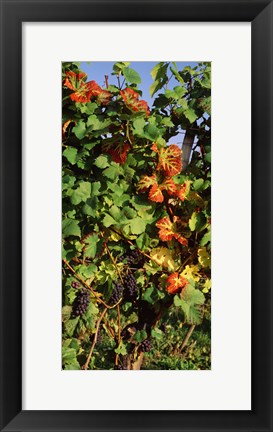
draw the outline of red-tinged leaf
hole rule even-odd
[[[157,180],[155,174],[151,175],[150,177],[146,175],[141,178],[137,185],[137,190],[140,192],[144,192],[148,190],[151,186],[157,185]]]
[[[189,245],[188,244],[188,240],[180,234],[179,233],[175,233],[174,236],[175,239],[181,244],[185,246]]]
[[[171,241],[174,236],[173,225],[169,217],[165,217],[156,222],[157,229],[158,227],[159,229],[159,236],[162,241]]]
[[[162,186],[167,191],[169,195],[174,196],[176,195],[177,191],[177,186],[174,182],[172,178],[166,178]]]
[[[164,197],[162,192],[158,184],[154,184],[151,188],[149,194],[149,199],[154,202],[162,203],[164,201]]]
[[[177,185],[177,187],[176,196],[183,201],[184,201],[190,190],[190,183],[191,182],[187,181],[182,185]]]
[[[158,153],[158,148],[156,143],[153,143],[151,147],[151,150],[157,153]]]
[[[116,142],[111,142],[103,143],[102,146],[102,151],[107,154],[111,155],[113,160],[117,163],[124,164],[126,161],[127,155],[131,147],[130,144],[122,141],[117,140]]]
[[[149,108],[147,102],[143,100],[140,100],[136,105],[136,111],[141,112],[145,112],[146,116],[149,116],[150,114]]]
[[[167,284],[166,288],[169,293],[174,294],[175,294],[182,290],[188,283],[187,279],[185,279],[182,275],[181,273],[179,276],[178,272],[176,272],[172,274],[167,278]]]
[[[101,87],[96,83],[97,82],[93,80],[88,82],[85,85],[88,90],[92,93],[92,96],[97,96],[99,95],[101,91],[103,91]]]
[[[90,101],[91,97],[97,97],[100,103],[105,105],[110,102],[111,95],[108,91],[104,90],[93,80],[88,82],[84,82],[87,76],[85,73],[81,73],[77,74],[73,72],[70,71],[66,72],[66,77],[64,85],[75,92],[70,95],[71,100],[76,102],[85,103]]]
[[[125,104],[131,111],[140,112],[144,112],[148,116],[150,113],[149,108],[147,102],[143,100],[139,100],[139,94],[132,89],[131,88],[127,88],[125,89],[120,91],[120,94],[125,103]]]
[[[188,242],[188,241],[183,235],[182,237],[181,231],[183,227],[183,223],[181,219],[179,217],[175,216],[174,215],[173,222],[168,218],[170,217],[165,217],[159,220],[156,224],[157,228],[159,228],[159,238],[163,241],[169,241],[173,239],[174,238],[180,243],[185,246],[187,246]]]
[[[182,186],[178,185],[177,188],[177,190],[176,194],[178,198],[182,201],[186,200],[185,199],[185,195],[187,187],[188,186],[184,183]]]
[[[67,71],[66,74],[66,78],[63,85],[72,90],[76,90],[80,88],[83,84],[84,85],[83,79],[84,79],[88,76],[84,73],[82,73],[76,74],[75,72],[71,71]]]
[[[168,147],[162,148],[159,151],[159,162],[157,168],[158,170],[162,169],[163,170],[165,175],[170,177],[176,175],[180,173],[182,169],[181,150],[177,145],[173,144]]]
[[[107,105],[110,101],[111,99],[111,95],[112,97],[111,93],[105,90],[101,90],[101,91],[97,97],[97,101],[101,104],[103,105]]]
[[[90,93],[82,88],[82,89],[71,94],[70,95],[71,100],[75,101],[76,102],[84,103],[89,102],[91,97]]]
[[[62,130],[62,137],[64,140],[68,126],[72,123],[74,124],[76,123],[72,120],[71,119],[67,120],[63,125]]]
[[[122,90],[121,89],[120,94],[123,99],[126,105],[127,104],[131,104],[138,100],[139,98],[139,94],[132,89],[127,87],[127,88],[124,89],[126,90]]]

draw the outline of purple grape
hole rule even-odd
[[[136,281],[134,276],[132,273],[128,273],[123,277],[124,287],[124,296],[125,300],[132,301],[136,300],[136,299],[138,295],[138,289]]]
[[[86,311],[90,302],[90,294],[88,290],[84,289],[78,291],[77,295],[73,303],[73,314],[76,316],[82,316]]]
[[[114,286],[112,294],[110,300],[110,304],[113,304],[111,305],[118,303],[118,302],[121,298],[123,295],[124,288],[122,284],[119,282],[114,282]]]
[[[146,339],[143,341],[142,342],[140,347],[143,352],[149,352],[151,349],[151,344],[150,340]]]

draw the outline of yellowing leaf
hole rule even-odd
[[[191,279],[196,282],[197,282],[200,280],[199,271],[199,267],[196,265],[194,265],[190,266],[188,264],[182,272],[182,275],[188,280],[190,281]]]
[[[115,232],[111,232],[111,236],[110,234],[109,239],[113,240],[115,242],[119,242],[121,240],[121,236],[117,233]]]
[[[146,175],[141,178],[137,185],[137,190],[141,192],[143,192],[149,189],[149,187],[156,185],[157,183],[155,174],[151,175],[150,177]]]
[[[203,293],[208,293],[211,288],[211,280],[209,279],[207,279],[203,286],[203,290],[202,288]]]
[[[163,170],[165,175],[168,176],[174,176],[180,173],[182,169],[181,150],[177,145],[173,144],[171,144],[171,145],[167,147],[163,147],[158,150],[159,159],[159,163],[158,164],[157,169],[162,169]]]
[[[211,266],[211,257],[206,248],[207,247],[203,247],[203,248],[198,249],[198,260],[200,264],[204,267],[210,268]]]
[[[171,271],[174,271],[176,266],[172,253],[168,248],[164,247],[160,247],[153,249],[150,253],[151,258],[159,265],[167,268]]]

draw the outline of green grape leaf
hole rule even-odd
[[[82,120],[80,120],[74,127],[72,131],[74,131],[73,132],[79,140],[82,140],[84,137],[86,133],[86,126],[84,121]]]
[[[81,182],[76,190],[74,190],[70,198],[71,199],[71,203],[75,205],[79,204],[80,202],[84,202],[90,197],[91,193],[91,183],[89,182]]]
[[[73,165],[77,162],[77,158],[78,150],[76,148],[72,147],[68,147],[64,150],[63,154],[69,162]]]
[[[62,223],[62,229],[63,237],[74,236],[80,237],[81,235],[81,231],[79,226],[79,222],[73,219],[66,218],[68,219],[64,219]]]
[[[135,84],[139,84],[141,83],[141,79],[140,75],[133,69],[128,67],[122,70],[122,72],[127,82]]]
[[[196,289],[190,285],[187,285],[182,291],[180,298],[176,295],[174,301],[176,306],[180,306],[184,312],[187,323],[192,324],[200,324],[202,321],[202,315],[203,315],[201,307],[205,301],[205,296],[200,290]]]
[[[137,217],[130,221],[130,226],[132,234],[141,234],[145,231],[146,227],[146,224],[141,218]]]
[[[97,157],[94,163],[94,165],[95,165],[99,168],[103,169],[109,167],[110,163],[109,162],[109,157],[105,155],[101,155]]]
[[[141,342],[147,338],[147,336],[148,336],[146,331],[144,330],[139,330],[135,333],[134,338],[135,340],[140,343]]]
[[[121,341],[118,347],[114,350],[116,354],[123,355],[123,356],[127,354],[127,350],[125,345],[122,340]]]
[[[66,321],[64,325],[66,333],[69,335],[67,336],[72,336],[75,330],[79,320],[79,316],[73,319],[69,319],[68,321]]]
[[[184,112],[185,117],[188,119],[190,123],[194,123],[194,121],[198,119],[198,117],[195,112],[193,108],[187,108]]]
[[[200,246],[204,246],[211,241],[211,231],[208,231],[208,232],[204,234],[204,235],[200,241]]]
[[[112,217],[108,214],[106,214],[103,219],[102,221],[103,225],[107,228],[112,225],[116,225],[117,223],[113,217]]]
[[[84,257],[93,259],[96,255],[97,249],[97,245],[99,238],[97,234],[91,234],[93,235],[89,235],[84,241]]]

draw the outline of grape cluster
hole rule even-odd
[[[83,315],[86,311],[90,302],[90,294],[88,290],[84,289],[83,289],[78,292],[76,297],[73,303],[73,313],[75,316],[79,316]]]
[[[123,365],[115,365],[114,368],[114,370],[128,370],[126,369],[128,368]]]
[[[124,287],[124,298],[129,301],[133,301],[136,300],[138,293],[138,289],[136,281],[134,276],[132,273],[128,273],[123,277]]]
[[[145,261],[143,256],[140,252],[139,250],[135,249],[134,250],[130,250],[130,251],[123,255],[118,258],[118,262],[124,262],[124,261],[130,266],[134,265],[134,266],[138,267],[142,267]]]
[[[151,349],[151,344],[150,340],[146,339],[143,342],[142,340],[141,346],[141,350],[144,352],[149,352]]]
[[[114,288],[110,299],[110,303],[112,304],[116,304],[120,300],[123,295],[124,287],[120,282],[114,282]]]
[[[78,282],[77,281],[73,281],[71,284],[71,287],[75,289],[79,289],[81,286],[82,285]]]

